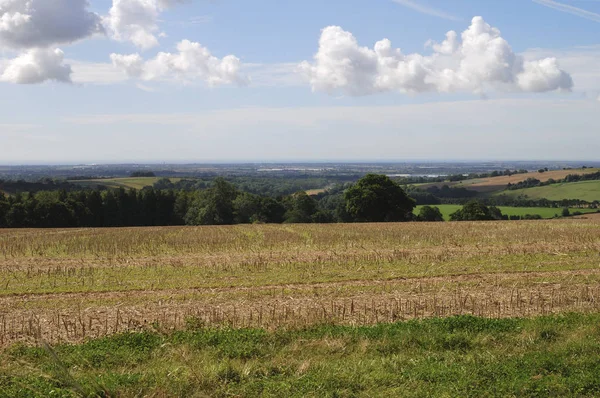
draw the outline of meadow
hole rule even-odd
[[[556,394],[592,396],[598,393],[599,348],[600,272],[600,218],[501,222],[271,225],[37,230],[0,230],[0,385],[0,396],[71,396],[195,396],[212,395],[319,396],[528,395],[550,391]]]
[[[504,215],[513,216],[538,215],[545,219],[553,218],[562,214],[562,208],[525,207],[518,207],[498,206],[498,207]],[[430,206],[439,208],[446,221],[450,219],[451,214],[462,208],[462,205],[443,204],[441,205],[430,205]],[[584,214],[597,212],[597,209],[575,208],[570,208],[570,213],[579,212]],[[413,213],[418,215],[420,210],[424,206],[417,206]]]

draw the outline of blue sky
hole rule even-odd
[[[130,162],[208,162],[215,161],[382,160],[596,160],[600,136],[600,0],[443,1],[439,0],[307,1],[301,2],[212,0],[34,0],[10,0],[0,6],[0,13],[9,23],[0,24],[0,45],[3,49],[0,73],[0,137],[2,144],[1,164]]]

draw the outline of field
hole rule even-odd
[[[526,195],[530,198],[535,199],[545,198],[551,200],[574,199],[584,200],[589,202],[600,201],[600,181],[595,180],[593,181],[588,181],[569,183],[563,183],[517,190],[506,191],[501,193],[513,196]]]
[[[550,179],[558,180],[563,179],[570,174],[581,175],[594,173],[600,171],[600,169],[588,168],[584,169],[554,170],[542,173],[533,172],[522,174],[517,174],[510,176],[503,176],[466,180],[458,182],[449,182],[419,185],[423,188],[434,185],[439,187],[446,185],[457,187],[463,187],[477,192],[486,193],[501,191],[505,190],[508,184],[515,184],[526,180],[529,178],[534,178],[544,182]],[[562,197],[557,200],[565,198]]]
[[[592,396],[599,392],[600,342],[598,326],[600,305],[600,219],[562,219],[558,220],[498,222],[304,225],[245,225],[226,227],[183,227],[59,230],[0,230],[0,343],[6,355],[0,356],[0,396],[41,396],[48,396],[51,389],[59,396],[101,394],[105,396],[160,396],[206,394],[244,396],[260,395],[325,396],[470,395],[486,394],[534,395],[536,391],[553,391],[556,396],[572,392]],[[41,341],[49,342],[55,349],[34,347]]]
[[[556,215],[560,216],[562,212],[562,208],[551,208],[529,207],[516,207],[498,206],[502,213],[509,216],[514,215],[523,216],[528,214],[533,215],[537,214],[546,219],[555,217]],[[462,208],[462,205],[449,205],[446,204],[442,205],[430,205],[439,208],[445,220],[449,220],[452,213]],[[592,209],[570,208],[571,213],[575,212],[588,213],[595,213],[598,209]],[[417,215],[423,206],[417,206],[413,212]]]
[[[115,188],[123,188],[127,189],[131,188],[136,189],[141,189],[148,186],[152,186],[162,178],[156,177],[134,177],[130,178],[120,178],[104,179],[82,180],[71,181],[86,188],[100,187]],[[181,179],[178,178],[170,178],[171,181],[175,183]]]

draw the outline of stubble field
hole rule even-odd
[[[470,315],[498,318],[554,314],[564,312],[596,312],[600,307],[600,219],[563,220],[520,222],[369,224],[325,225],[254,225],[223,227],[178,227],[63,230],[0,230],[0,345],[7,346],[19,341],[76,342],[127,331],[183,329],[190,324],[239,328],[292,329],[324,324],[369,325],[418,318]]]

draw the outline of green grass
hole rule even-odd
[[[157,181],[161,179],[160,177],[137,177],[135,178],[120,178],[104,179],[82,180],[74,181],[72,182],[85,187],[90,187],[101,186],[109,188],[126,188],[141,189],[145,187],[154,185]],[[181,179],[178,178],[170,178],[171,182],[175,183]]]
[[[590,202],[600,200],[600,181],[595,180],[593,181],[587,181],[571,183],[565,183],[555,184],[539,187],[529,188],[517,190],[509,190],[500,192],[496,194],[505,194],[513,196],[526,195],[530,198],[535,199],[545,198],[549,200],[576,199],[584,200]]]
[[[15,346],[5,351],[0,358],[0,397],[149,396],[211,396],[320,397],[529,396],[572,396],[591,397],[600,395],[600,315],[570,314],[526,319],[486,319],[467,316],[413,321],[367,327],[335,326],[324,325],[306,329],[270,332],[260,329],[205,329],[192,319],[188,320],[188,330],[163,334],[157,324],[154,332],[129,333],[90,341],[80,345],[62,345],[50,348]]]
[[[512,215],[516,215],[523,216],[528,214],[533,215],[537,214],[546,219],[555,217],[556,215],[560,216],[562,212],[562,208],[552,208],[530,207],[512,207],[500,206],[499,208],[503,214],[511,216]],[[443,215],[445,220],[449,220],[452,213],[462,208],[461,205],[445,205],[430,205],[433,207],[438,207]],[[570,208],[571,213],[575,212],[588,213],[596,212],[596,209],[586,209]],[[419,214],[420,209],[424,206],[417,206],[413,213]]]

